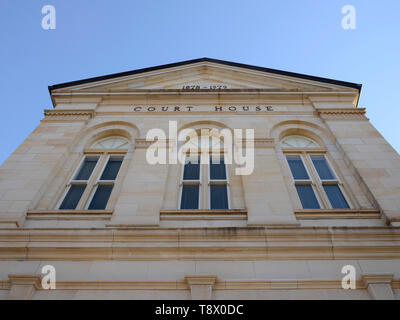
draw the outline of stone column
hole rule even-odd
[[[79,134],[86,123],[93,115],[92,111],[81,111],[77,110],[71,111],[66,111],[50,110],[45,112],[46,117],[41,123],[18,148],[3,164],[0,168],[0,227],[9,227],[13,228],[22,226],[25,220],[27,211],[33,208],[43,195],[48,185],[49,180],[53,178],[55,174],[61,167],[63,163],[63,159],[76,138]]]
[[[10,273],[9,277],[10,281],[10,285],[11,285],[9,294],[7,300],[31,300],[37,289],[41,288],[41,275],[11,275]]]
[[[395,300],[394,294],[391,285],[393,278],[393,274],[368,274],[366,275],[362,275],[361,279],[366,287],[372,299],[377,300]]]
[[[273,139],[255,139],[254,152],[254,170],[252,174],[247,176],[242,176],[243,187],[245,202],[248,213],[248,225],[255,226],[278,225],[298,225],[291,203],[289,196],[275,151]]]
[[[167,180],[168,168],[167,164],[159,165],[161,164],[152,165],[147,162],[146,157],[146,151],[151,142],[147,142],[143,139],[136,139],[136,148],[131,159],[115,208],[113,216],[108,226],[159,226],[161,208]]]
[[[345,154],[345,158],[356,171],[374,199],[376,204],[382,211],[388,222],[394,225],[400,225],[400,156],[371,124],[365,116],[365,109],[351,108],[353,109],[317,109],[320,115],[336,139],[337,146],[343,150]]]
[[[191,291],[192,300],[211,300],[213,287],[218,277],[214,275],[186,275],[185,279]]]

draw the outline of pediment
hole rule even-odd
[[[341,91],[358,92],[356,85],[350,86],[343,82],[332,80],[301,75],[280,71],[255,67],[252,69],[226,62],[222,63],[208,59],[200,59],[192,63],[181,63],[170,67],[166,66],[146,69],[142,72],[129,72],[122,74],[89,79],[50,87],[51,92],[96,92],[100,93],[109,92],[115,92],[171,90],[210,90],[233,89],[254,89],[278,91],[323,92]]]

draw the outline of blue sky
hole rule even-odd
[[[140,1],[130,0],[45,0],[0,0],[0,86],[2,115],[0,119],[0,165],[34,129],[43,117],[43,110],[52,108],[47,86],[59,83],[202,57],[214,58],[359,83],[364,84],[359,107],[367,107],[367,115],[376,127],[396,150],[400,152],[400,110],[398,97],[399,93],[400,55],[400,0],[373,1],[369,0],[264,0],[230,1],[152,0]],[[356,10],[356,30],[344,30],[341,26],[342,15],[341,10],[344,5],[353,5]],[[56,30],[42,30],[42,7],[49,4],[56,8]]]

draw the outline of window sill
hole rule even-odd
[[[112,217],[113,211],[107,210],[31,210],[27,212],[27,219],[44,220],[58,220],[62,219],[67,220],[84,220],[88,219],[93,220],[108,220]]]
[[[247,216],[247,210],[243,209],[177,209],[175,210],[162,210],[161,209],[160,214],[167,215],[177,215],[186,214],[184,215],[212,214],[232,215],[239,214],[246,214]]]
[[[163,220],[247,220],[247,210],[243,209],[224,209],[220,210],[202,209],[195,210],[181,209],[183,210],[178,209],[176,210],[164,210],[160,211],[160,219]]]
[[[381,214],[380,210],[372,209],[303,209],[301,210],[296,210],[294,211],[296,218],[300,220],[321,219],[381,219]]]

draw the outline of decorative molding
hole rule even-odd
[[[188,221],[199,220],[203,221],[208,220],[242,220],[247,221],[247,210],[237,209],[231,209],[229,210],[162,210],[160,213],[160,220],[165,221],[181,221],[186,220]]]
[[[243,209],[231,209],[227,210],[223,209],[202,209],[196,210],[182,209],[179,209],[175,210],[161,210],[160,213],[162,215],[245,215],[247,214],[247,210]]]
[[[190,95],[201,94],[253,94],[294,95],[326,95],[330,98],[332,91],[328,90],[324,91],[320,90],[316,91],[308,90],[271,88],[242,88],[220,89],[200,89],[196,90],[176,88],[170,89],[156,88],[154,89],[133,89],[116,91],[105,91],[81,90],[77,91],[71,90],[55,91],[51,94],[57,98],[60,97],[67,96],[68,98],[71,96],[103,96],[122,95],[155,94],[159,95],[166,94],[186,94]],[[354,92],[348,91],[335,91],[333,95],[337,96],[338,94],[353,97]],[[71,100],[64,99],[64,101],[69,101]]]
[[[145,139],[135,139],[135,149],[146,149],[150,146],[156,142],[154,141],[148,141]],[[165,145],[167,145],[166,143]]]
[[[394,274],[363,274],[361,279],[368,291],[372,299],[377,300],[395,300],[395,298],[392,285]]]
[[[27,219],[30,220],[110,220],[113,213],[113,211],[103,210],[31,210],[27,212]]]
[[[332,209],[328,210],[324,209],[314,209],[310,210],[306,209],[299,210],[294,210],[297,219],[301,220],[305,220],[334,219],[381,219],[381,214],[380,210],[372,209]]]
[[[97,215],[112,215],[114,211],[110,210],[31,210],[27,212],[27,216],[40,215],[46,216],[53,215],[90,215],[88,216]]]
[[[20,225],[19,221],[15,220],[12,220],[0,219],[0,228],[12,228],[19,227]]]
[[[75,110],[71,109],[71,110],[67,109],[59,110],[56,109],[52,110],[44,110],[44,112],[45,118],[41,121],[77,121],[75,120],[82,121],[86,121],[92,119],[94,116],[94,111],[92,110]]]
[[[224,281],[218,280],[216,276],[207,275],[203,276],[193,275],[195,276],[187,276],[183,279],[167,281],[57,281],[55,290],[93,290],[91,291],[103,290],[186,290],[190,289],[190,285],[209,285],[213,287],[213,290],[282,290],[286,289],[309,290],[317,290],[342,289],[342,279],[319,279],[311,280],[303,279],[299,280],[295,279],[291,280],[232,280]],[[43,290],[40,281],[40,275],[26,275],[19,278],[17,282],[21,284],[31,284],[35,285],[37,290]],[[356,281],[356,290],[365,290],[369,286],[363,277]],[[11,286],[11,280],[0,281],[0,290],[10,290]],[[393,289],[400,289],[400,279],[396,279],[391,281]],[[376,275],[371,276],[376,278]],[[383,283],[388,285],[388,282]]]
[[[327,149],[319,147],[317,148],[282,148],[282,152],[285,154],[290,153],[318,153],[318,154],[327,152]]]
[[[325,108],[323,109],[317,109],[317,111],[320,117],[325,120],[353,120],[351,121],[358,120],[370,120],[365,116],[366,112],[365,108]]]
[[[373,284],[387,284],[391,286],[394,276],[394,274],[363,274],[361,278],[361,280],[365,287],[368,287],[368,285]]]
[[[316,259],[321,260],[350,259],[400,259],[400,227],[368,227],[261,227],[253,228],[239,227],[226,229],[214,228],[194,228],[182,229],[176,228],[132,227],[121,229],[117,228],[43,229],[0,229],[0,260],[74,260],[78,261],[91,260],[178,260],[182,258],[196,260],[279,260]]]
[[[255,138],[254,141],[254,148],[274,148],[275,146],[275,140],[272,138]],[[245,141],[244,142],[242,147],[246,148],[247,147]]]
[[[185,276],[185,281],[189,287],[193,285],[207,285],[214,286],[217,280],[217,276],[215,275],[189,275]]]
[[[116,149],[99,149],[95,148],[97,149],[86,149],[82,152],[85,154],[99,154],[103,153],[112,154],[125,154],[128,152],[127,149],[120,148]]]
[[[156,143],[158,143],[158,148],[169,148],[170,144],[171,146],[175,145],[176,147],[176,143],[172,140],[168,139],[161,139],[149,141],[145,139],[136,139],[135,142],[135,148],[142,149],[146,149],[150,146]]]
[[[186,281],[191,292],[191,296],[193,300],[210,300],[212,297],[212,291],[215,283],[217,279],[217,275],[190,275],[185,277],[185,281]]]
[[[11,282],[8,280],[0,280],[0,290],[10,290],[11,288]]]
[[[9,278],[10,286],[17,285],[33,285],[36,289],[40,289],[42,288],[41,283],[41,279],[42,279],[40,275],[36,275],[18,274],[9,274],[8,277]]]
[[[147,148],[156,142],[159,142],[159,147],[163,147],[168,148],[170,144],[170,142],[167,138],[166,140],[148,141],[145,139],[136,139],[135,142],[135,148],[141,149],[143,148]],[[254,148],[271,148],[275,147],[275,140],[272,138],[255,138],[254,141]],[[244,141],[243,140],[242,147],[246,147],[246,142]]]

